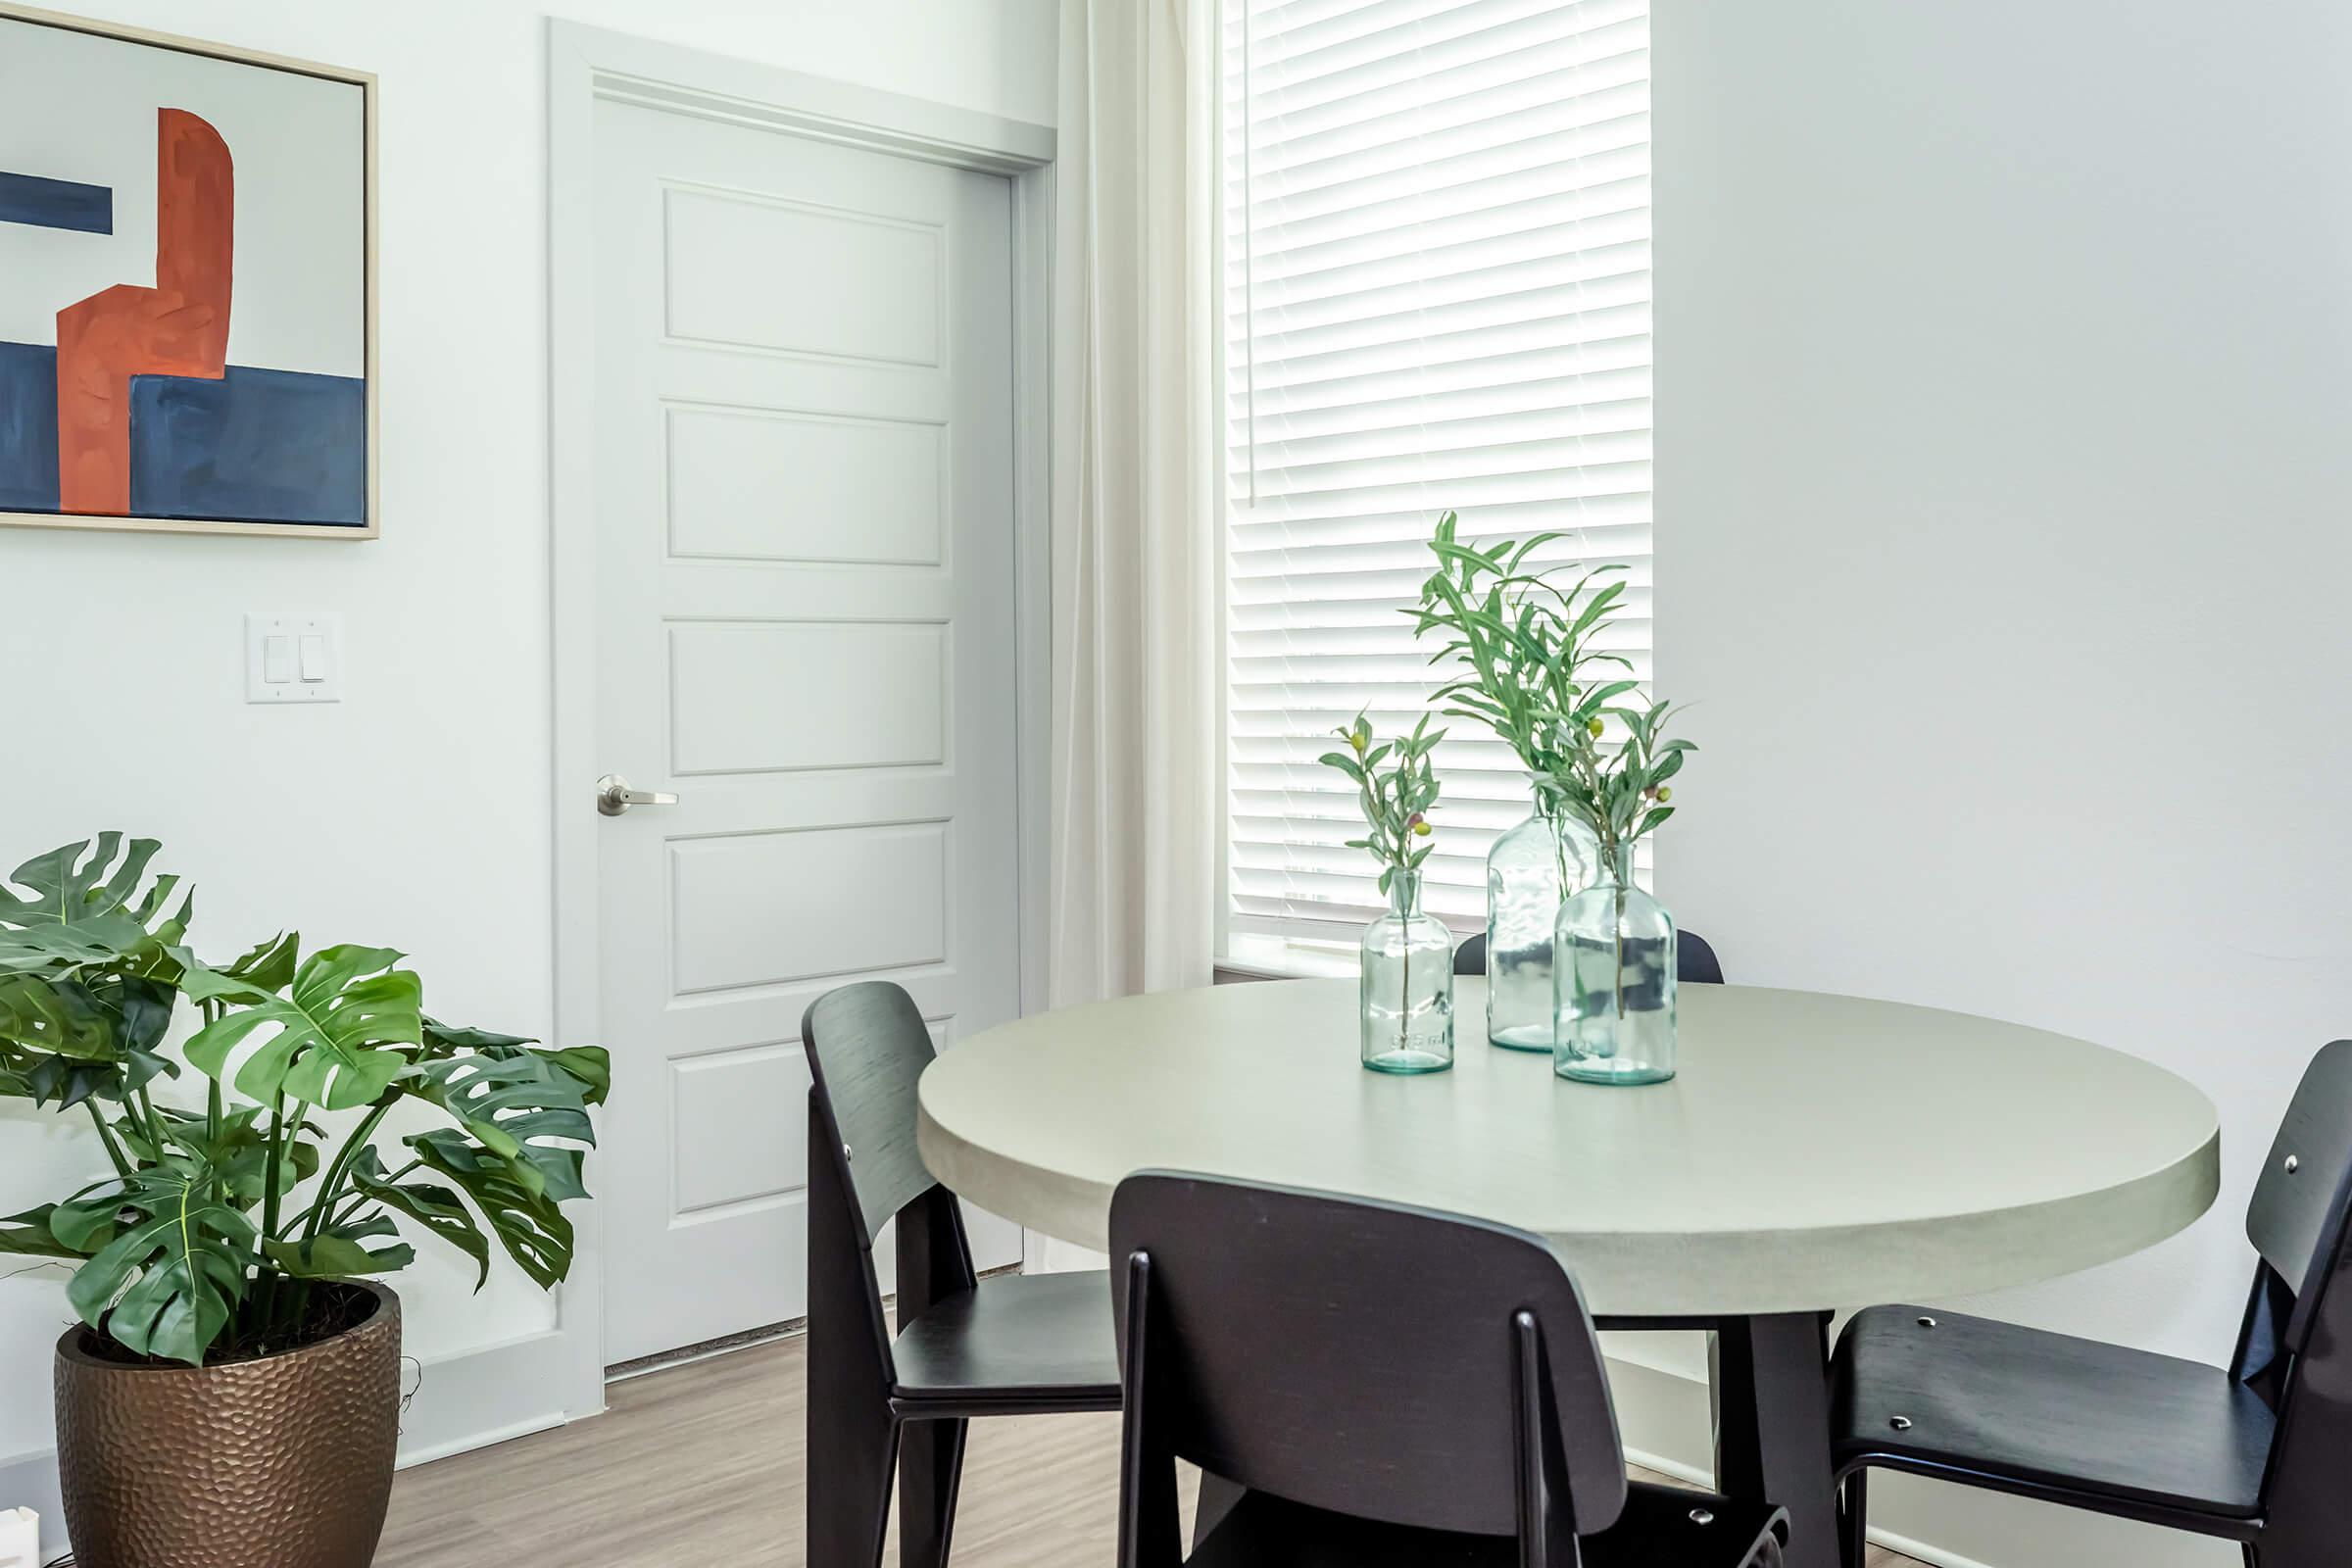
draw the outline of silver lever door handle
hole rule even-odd
[[[597,781],[597,807],[600,813],[610,816],[619,816],[635,806],[665,806],[677,804],[678,797],[672,793],[638,790],[631,787],[623,775],[608,774]]]

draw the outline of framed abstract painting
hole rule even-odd
[[[375,84],[372,76],[22,9],[0,1],[0,523],[357,539],[378,534],[374,215]]]

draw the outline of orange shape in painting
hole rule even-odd
[[[220,379],[225,371],[230,311],[233,247],[233,164],[225,141],[208,122],[183,110],[164,109],[159,116],[158,239],[155,287],[118,284],[62,311],[57,319],[61,508],[68,514],[120,516],[130,513],[129,382],[133,375],[155,373]]]

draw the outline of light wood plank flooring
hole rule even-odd
[[[803,1565],[804,1340],[794,1339],[632,1379],[612,1387],[608,1415],[405,1472],[398,1478],[378,1568],[510,1568],[516,1562],[562,1563],[567,1568],[646,1568],[649,1564]],[[998,1418],[973,1423],[956,1537],[956,1568],[1113,1568],[1118,1425],[1116,1415]],[[1909,1559],[1874,1550],[1871,1568],[1920,1568]]]

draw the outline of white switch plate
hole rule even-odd
[[[341,702],[343,687],[343,644],[341,615],[327,612],[248,612],[245,619],[248,704],[309,704]]]

